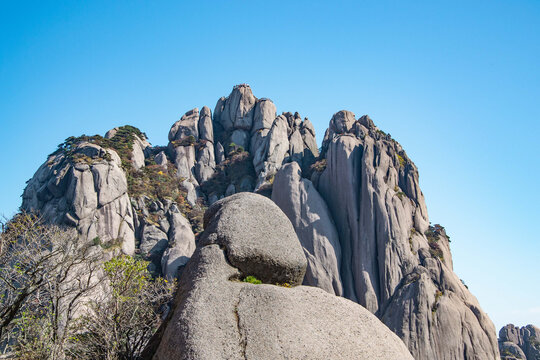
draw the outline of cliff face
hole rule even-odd
[[[519,359],[528,360],[540,360],[540,329],[533,325],[528,325],[520,328],[512,324],[508,324],[500,329],[499,334],[499,347],[501,355],[501,359],[506,360],[515,360]]]
[[[196,238],[202,230],[202,214],[206,208],[220,199],[241,192],[255,192],[271,197],[291,221],[307,260],[307,266],[303,284],[319,287],[329,293],[345,297],[363,306],[380,319],[401,338],[416,359],[496,359],[499,355],[494,326],[471,294],[453,272],[449,241],[443,226],[430,226],[424,198],[419,186],[417,168],[397,142],[376,127],[368,116],[357,118],[350,111],[339,111],[332,117],[319,154],[312,123],[297,113],[276,114],[276,108],[271,100],[254,96],[249,86],[244,84],[235,87],[229,96],[218,99],[213,115],[209,107],[190,110],[171,127],[167,147],[149,146],[142,132],[128,126],[111,130],[104,136],[69,138],[40,168],[29,182],[23,196],[23,210],[39,210],[48,221],[73,225],[90,240],[98,239],[102,246],[119,245],[124,253],[139,253],[149,260],[154,273],[174,277],[195,250]]]

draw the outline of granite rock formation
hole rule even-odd
[[[247,193],[242,193],[231,196],[212,205],[205,214],[205,230],[193,257],[183,272],[173,314],[164,329],[153,359],[330,359],[413,359],[403,343],[374,316],[361,306],[313,287],[295,286],[302,281],[306,265],[306,260],[291,224],[276,205],[263,196]],[[257,285],[239,281],[249,275],[261,279],[265,283]],[[356,321],[349,321],[352,316]]]
[[[540,329],[533,325],[528,325],[520,328],[512,324],[508,324],[500,329],[499,334],[499,348],[502,360],[515,360],[519,359],[526,360],[540,360]]]
[[[454,273],[448,237],[443,226],[430,224],[424,198],[419,185],[417,168],[398,142],[378,128],[367,115],[358,118],[350,111],[338,111],[331,119],[320,150],[317,145],[313,123],[294,112],[276,113],[276,106],[271,100],[254,96],[248,84],[234,86],[229,96],[220,98],[212,111],[206,106],[188,111],[171,126],[167,146],[150,146],[144,133],[130,126],[114,128],[104,136],[68,138],[38,170],[24,191],[22,209],[39,211],[47,221],[73,226],[89,240],[131,254],[139,254],[149,261],[152,273],[172,278],[180,273],[197,247],[194,270],[204,272],[240,272],[243,264],[253,264],[248,255],[240,252],[236,263],[221,264],[224,253],[221,248],[231,246],[226,235],[212,241],[202,237],[204,209],[242,192],[255,192],[272,198],[285,214],[281,220],[291,222],[299,242],[297,248],[307,259],[305,276],[296,282],[316,287],[362,305],[401,338],[416,359],[498,359],[499,353],[495,328],[474,297]],[[281,296],[281,289],[268,290],[268,302]],[[225,281],[224,294],[240,287]],[[312,290],[292,289],[302,298]],[[288,269],[285,264],[276,264],[274,269]],[[206,264],[213,258],[220,264]]]

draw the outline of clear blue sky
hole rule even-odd
[[[498,327],[506,323],[540,325],[540,243],[538,239],[540,192],[539,128],[540,106],[540,1],[431,1],[245,1],[0,1],[0,144],[2,148],[2,174],[0,178],[0,213],[10,217],[18,208],[25,182],[60,142],[70,135],[102,134],[116,125],[133,124],[147,133],[153,144],[166,145],[168,129],[186,110],[207,105],[213,108],[219,96],[227,95],[234,84],[248,82],[258,97],[272,98],[280,111],[297,111],[313,120],[320,142],[333,112],[347,108],[358,115],[369,114],[378,126],[400,142],[417,165],[432,222],[444,224],[452,238],[455,271],[463,278]]]

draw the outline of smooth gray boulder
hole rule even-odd
[[[172,142],[169,145],[170,149],[172,146],[173,159],[175,166],[177,169],[176,177],[191,181],[196,182],[195,172],[196,156],[195,147],[190,145],[186,146],[178,146],[174,147]]]
[[[341,296],[343,292],[339,270],[341,265],[341,248],[337,231],[333,219],[325,202],[309,180],[302,178],[300,166],[295,162],[284,165],[275,176],[272,199],[288,217],[291,222],[302,245],[308,264],[303,284],[318,287],[332,294]]]
[[[145,225],[142,234],[140,247],[141,253],[144,257],[155,263],[160,262],[162,257],[163,253],[168,246],[168,238],[166,233],[161,230],[158,226],[152,225]]]
[[[207,141],[200,145],[196,153],[197,162],[194,169],[196,179],[198,183],[202,183],[206,181],[211,178],[214,174],[216,165],[215,158],[215,152],[213,142]]]
[[[147,352],[153,355],[153,360],[184,359],[214,360],[223,359],[400,359],[413,359],[402,342],[375,317],[362,307],[345,299],[331,295],[318,288],[301,286],[290,288],[271,284],[285,280],[290,283],[298,283],[298,266],[305,266],[305,260],[299,261],[303,254],[291,224],[277,206],[264,197],[243,192],[220,201],[210,208],[205,215],[206,229],[201,242],[182,274],[172,314],[169,320],[158,334],[158,339]],[[283,276],[267,278],[270,284],[256,285],[236,280],[250,274],[262,279],[275,272]],[[235,266],[240,256],[240,269]]]
[[[221,142],[217,142],[217,144],[215,148],[215,160],[216,164],[221,164],[225,159],[225,152]]]
[[[290,160],[296,162],[302,166],[302,161],[304,153],[304,143],[301,134],[299,130],[295,130],[292,134],[289,139],[289,148]]]
[[[250,152],[253,157],[253,162],[254,168],[257,173],[261,171],[264,167],[264,162],[266,159],[267,154],[268,138],[267,138],[269,131],[268,129],[263,129],[254,133],[251,138],[250,143]]]
[[[227,247],[227,256],[232,265],[239,269],[246,275],[257,274],[258,278],[265,282],[274,283],[288,283],[294,285],[300,284],[304,277],[306,266],[306,260],[293,228],[289,220],[274,202],[262,196],[245,192],[229,196],[213,204],[206,212],[204,218],[204,224],[205,232],[199,241],[202,246],[213,243]],[[276,241],[276,234],[280,234],[280,242]]]
[[[138,170],[145,166],[145,150],[151,145],[144,139],[139,138],[137,135],[134,135],[132,154],[131,158],[132,166],[137,170]]]
[[[289,150],[288,128],[286,116],[280,115],[275,120],[266,138],[266,143],[264,149],[264,153],[260,154],[260,159],[264,159],[262,167],[258,174],[257,184],[254,191],[256,191],[265,185],[270,183],[272,178],[282,165]]]

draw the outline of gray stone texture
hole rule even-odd
[[[293,225],[304,251],[308,264],[303,284],[318,287],[332,294],[342,295],[341,277],[339,271],[341,264],[341,248],[336,228],[329,210],[325,202],[309,180],[302,178],[299,165],[294,162],[284,165],[276,174],[272,199],[287,216]]]
[[[79,233],[89,240],[99,237],[102,243],[116,242],[120,239],[122,251],[127,254],[133,254],[135,249],[135,240],[132,208],[127,192],[127,181],[118,156],[113,150],[105,149],[90,143],[81,143],[73,151],[74,158],[80,155],[86,156],[88,160],[77,162],[67,159],[64,152],[49,156],[47,162],[42,165],[28,182],[23,195],[22,209],[28,211],[38,211],[46,221],[59,224],[65,224],[76,227]],[[105,160],[107,153],[111,160]]]
[[[298,283],[298,270],[303,254],[291,224],[275,204],[261,196],[244,193],[220,201],[210,208],[205,215],[206,230],[203,236],[206,240],[199,244],[191,260],[182,274],[173,312],[158,341],[153,360],[174,359],[331,359],[412,359],[403,343],[374,316],[360,306],[345,299],[331,295],[318,288],[300,286],[291,288],[271,285],[274,281],[288,280],[292,283]],[[246,268],[252,274],[261,279],[276,271],[283,276],[268,278],[269,284],[256,285],[234,280],[245,275]],[[245,216],[246,210],[266,211],[265,215]],[[238,254],[242,260],[237,269]],[[262,258],[264,266],[258,264]]]
[[[512,324],[508,324],[500,329],[499,334],[499,348],[501,355],[501,359],[506,360],[522,359],[525,360],[540,360],[540,328],[533,325],[528,325],[521,328]]]

